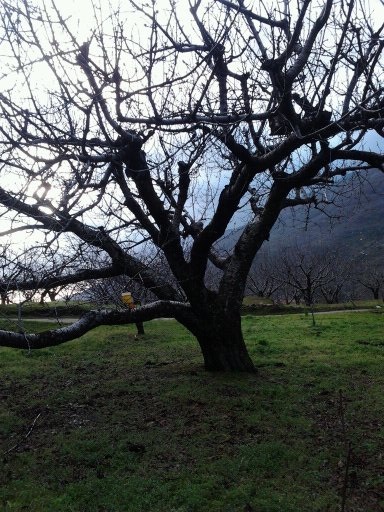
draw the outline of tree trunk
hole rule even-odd
[[[199,326],[199,331],[196,336],[202,351],[205,367],[208,371],[255,372],[257,371],[248,353],[242,334],[240,313],[222,311],[221,313],[215,312],[215,315],[205,315]]]
[[[137,331],[137,335],[145,335],[144,326],[143,327],[143,322],[137,322],[136,325]]]

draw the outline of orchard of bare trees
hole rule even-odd
[[[384,300],[384,266],[379,263],[375,264],[370,261],[358,260],[345,254],[339,249],[333,249],[294,245],[283,249],[278,253],[270,253],[262,254],[251,268],[248,278],[246,292],[262,299],[268,299],[274,303],[291,304],[303,304],[307,306],[311,306],[317,303],[333,304],[353,302],[361,299]]]
[[[7,247],[0,286],[2,291],[49,290],[93,279],[127,276],[151,292],[158,299],[135,310],[91,311],[73,325],[37,334],[0,331],[1,346],[41,348],[69,341],[102,324],[124,324],[161,317],[174,317],[192,332],[200,346],[207,370],[254,371],[241,331],[240,308],[252,262],[284,209],[315,208],[327,211],[329,186],[342,191],[357,175],[384,172],[383,140],[384,130],[383,49],[382,3],[350,0],[253,2],[217,0],[127,2],[83,2],[90,8],[78,25],[76,15],[53,1],[4,0],[0,9],[0,40],[2,59],[0,105],[0,224],[2,240]],[[243,226],[232,251],[221,251],[218,243],[229,227]],[[212,287],[205,274],[212,265],[220,271],[219,284]],[[155,261],[166,261],[166,272],[158,272]],[[365,146],[368,139],[378,141],[374,148]]]

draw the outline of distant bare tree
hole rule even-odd
[[[262,256],[260,254],[260,261],[256,260],[254,263],[248,276],[247,289],[250,293],[262,298],[266,298],[273,299],[276,295],[277,289],[278,291],[282,284],[278,274],[279,265],[277,256],[265,251]]]
[[[360,285],[371,292],[374,300],[379,300],[381,297],[384,301],[384,266],[379,264],[367,266],[361,263],[356,271],[356,275],[355,279]]]
[[[334,304],[339,303],[346,298],[350,298],[348,290],[350,288],[351,276],[351,258],[342,254],[340,249],[322,251],[324,263],[328,264],[329,269],[328,278],[324,280],[320,287],[321,296],[327,304]]]
[[[320,293],[329,297],[334,297],[341,290],[334,282],[335,275],[337,272],[337,258],[335,254],[330,251],[320,251],[312,247],[308,246],[301,248],[296,245],[285,250],[281,257],[281,264],[279,276],[283,284],[287,285],[292,290],[295,301],[303,300],[306,306],[311,306],[316,302],[316,298]]]
[[[309,305],[322,300],[329,304],[340,302],[343,291],[350,280],[350,263],[338,250],[309,244],[303,235],[303,245],[296,244],[288,248],[281,248],[277,251],[272,252],[263,252],[259,262],[255,262],[249,275],[248,287],[251,292],[261,297],[267,297],[276,300],[281,300],[287,304],[304,302]]]

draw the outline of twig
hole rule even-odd
[[[313,304],[311,304],[311,308],[310,311],[311,309],[312,323],[313,327],[317,325],[316,324],[314,312]]]
[[[346,428],[345,422],[344,405],[342,391],[340,388],[339,393],[339,407],[342,430],[343,438],[345,444],[347,445]]]
[[[342,490],[341,512],[345,512],[346,508],[347,492],[349,477],[349,472],[351,453],[351,442],[348,442],[347,452],[346,457],[346,461],[344,478]]]
[[[60,319],[58,314],[57,307],[54,308],[55,316],[56,320],[60,327],[63,325]]]
[[[34,428],[37,421],[41,415],[41,411],[35,418],[32,423],[28,431],[24,437],[24,440],[28,438],[32,432]],[[11,452],[19,447],[22,441],[20,441],[4,452],[3,453],[4,456]]]
[[[351,442],[347,438],[347,433],[345,419],[344,403],[343,398],[342,390],[340,388],[339,393],[339,407],[343,439],[346,451],[346,455],[345,470],[342,489],[341,492],[341,512],[346,512],[347,493],[349,480],[349,473],[351,454],[352,449]]]

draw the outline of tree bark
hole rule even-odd
[[[195,334],[203,354],[205,368],[209,371],[218,372],[248,372],[255,373],[256,369],[248,353],[244,340],[241,327],[241,318],[239,312],[218,309],[213,314],[203,315],[201,323],[199,327],[199,332]]]
[[[136,322],[137,334],[138,335],[145,335],[144,326],[143,327],[143,322]]]

